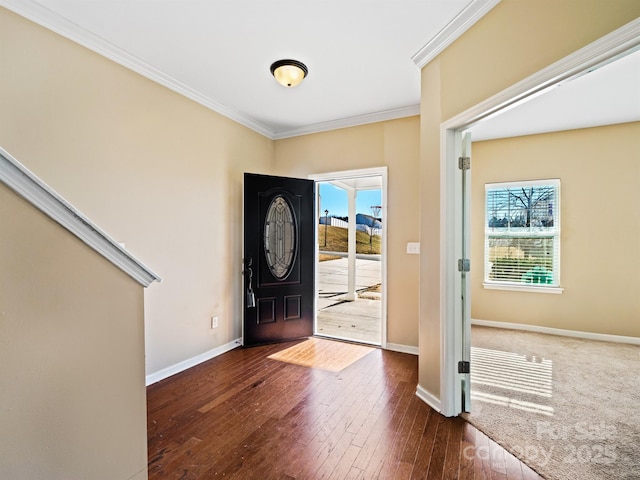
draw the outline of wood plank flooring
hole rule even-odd
[[[336,372],[342,371],[353,363],[359,360],[373,351],[373,347],[357,344],[312,337],[304,341],[285,349],[270,355],[268,358],[303,366],[316,368]]]
[[[539,476],[461,418],[444,418],[416,397],[417,358],[411,355],[377,349],[338,373],[281,362],[266,357],[298,342],[287,343],[234,350],[148,387],[148,431],[149,479],[240,479],[280,480],[319,479],[344,480],[394,479],[507,479],[536,480]]]

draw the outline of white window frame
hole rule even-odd
[[[560,285],[561,227],[561,207],[561,191],[559,179],[543,179],[545,180],[520,181],[485,184],[485,194],[484,249],[484,278],[483,287],[487,289],[560,294],[564,289]],[[491,190],[506,189],[517,189],[538,186],[552,186],[555,190],[555,196],[553,208],[554,225],[550,228],[538,231],[530,230],[526,232],[500,232],[501,236],[516,238],[553,237],[554,241],[553,264],[553,279],[551,284],[540,284],[489,280],[489,275],[492,265],[489,259],[488,245],[490,236],[495,237],[497,232],[489,227],[488,194]]]

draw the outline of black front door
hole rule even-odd
[[[244,345],[248,346],[294,339],[313,335],[313,326],[315,291],[314,285],[315,277],[314,208],[315,200],[314,181],[252,174],[244,173]]]

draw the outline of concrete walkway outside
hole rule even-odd
[[[318,285],[319,293],[318,310],[322,309],[342,301],[341,296],[347,293],[348,270],[348,262],[347,258],[341,258],[339,259],[319,262],[318,269]],[[356,292],[381,283],[381,262],[378,260],[356,258]]]
[[[343,297],[347,292],[347,278],[348,274],[347,257],[334,260],[320,262],[318,266],[318,285],[319,289],[317,333],[323,335],[368,343],[381,344],[381,301],[377,299],[375,294],[369,294],[366,299],[359,296],[355,301],[349,302],[343,301]],[[381,267],[380,256],[356,256],[356,292],[363,290],[381,283]]]

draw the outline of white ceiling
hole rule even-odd
[[[442,48],[474,23],[500,0],[85,0],[0,0],[1,5],[81,44],[271,138],[278,138],[418,114],[420,99],[420,65],[426,52]],[[625,68],[619,61],[620,69],[609,75],[604,68],[557,88],[552,92],[473,128],[473,139],[484,139],[619,122],[640,120],[640,66],[636,57]],[[293,58],[306,64],[310,73],[300,86],[290,89],[280,86],[270,74],[270,63],[283,58]],[[573,98],[563,108],[565,95]]]
[[[376,190],[381,189],[383,184],[382,179],[382,175],[374,175],[372,176],[361,176],[350,178],[342,178],[338,180],[332,180],[328,182],[333,185],[344,190],[351,191]]]
[[[365,116],[358,123],[386,116],[391,118],[419,114],[420,70],[411,58],[465,9],[476,4],[496,4],[493,0],[126,0],[0,0],[0,4],[120,62],[168,83],[175,89],[272,138],[295,134],[302,128],[321,130],[325,123]],[[298,87],[289,89],[279,85],[271,75],[269,67],[275,60],[292,58],[307,64],[309,75]]]
[[[622,123],[640,121],[640,50],[637,50],[577,77],[559,84],[550,90],[471,128],[472,137],[474,141],[592,127]]]

